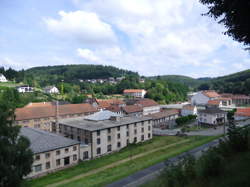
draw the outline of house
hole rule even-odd
[[[120,99],[95,99],[95,103],[97,104],[99,110],[100,109],[104,110],[110,107],[111,106],[117,106],[122,107],[126,105],[124,101]]]
[[[15,112],[16,119],[15,120],[15,124],[17,125],[30,127],[35,128],[37,128],[48,131],[52,131],[52,124],[56,122],[58,119],[69,118],[84,116],[97,112],[97,109],[92,106],[93,105],[87,104],[75,104],[55,105],[51,105],[47,104],[47,105],[36,106],[30,107],[17,108]]]
[[[232,104],[232,100],[231,98],[221,97],[220,98],[213,100],[209,100],[207,104],[208,105],[210,105],[217,106],[217,107],[226,109],[227,108],[231,108],[235,106]]]
[[[137,100],[135,104],[143,108],[143,115],[147,115],[160,112],[160,105],[158,103],[151,99],[145,98],[143,99]]]
[[[20,93],[27,93],[35,91],[34,90],[34,88],[29,86],[30,85],[24,85],[16,87],[17,91]]]
[[[44,92],[50,94],[58,94],[59,92],[58,88],[54,86],[48,86],[44,88]]]
[[[40,176],[68,167],[75,165],[79,162],[79,158],[80,142],[70,139],[64,137],[56,134],[37,129],[26,127],[22,127],[20,130],[20,135],[25,137],[29,139],[30,143],[30,148],[34,154],[34,161],[32,165],[32,171],[25,178],[31,178]]]
[[[207,106],[206,109],[202,110],[198,110],[198,123],[200,124],[215,125],[219,125],[223,124],[227,122],[227,112],[226,112],[222,110],[217,107],[211,106]]]
[[[141,106],[135,105],[127,105],[123,107],[122,106],[122,111],[124,116],[135,117],[141,117],[143,114],[143,108]]]
[[[175,120],[179,117],[179,111],[177,110],[166,110],[164,111],[147,115],[147,117],[151,117],[152,119],[152,123],[153,127],[158,128],[171,128],[175,126],[176,124]]]
[[[4,75],[0,73],[0,82],[7,82],[8,81]]]
[[[189,104],[190,105],[184,105],[182,109],[181,110],[181,116],[196,115],[197,115],[197,107]]]
[[[225,98],[231,98],[232,100],[232,104],[236,106],[242,106],[250,104],[250,96],[237,94],[236,95],[227,93],[222,93],[224,94],[220,94]]]
[[[194,105],[205,105],[207,104],[209,100],[213,100],[217,99],[221,97],[218,93],[213,90],[204,90],[206,91],[201,91],[197,93],[191,97],[191,104]]]
[[[138,118],[136,117],[122,117],[116,114],[109,111],[101,111],[99,112],[85,117],[81,117],[69,119],[64,119],[59,121],[58,125],[57,132],[64,136],[77,140],[88,145],[89,145],[89,149],[83,153],[81,153],[84,157],[92,159],[112,152],[117,151],[133,143],[137,143],[146,141],[152,138],[152,127],[151,118],[147,117]]]
[[[247,108],[237,108],[237,109],[234,115],[234,118],[237,122],[239,120],[243,120],[250,119],[250,108],[249,107]]]
[[[137,98],[144,98],[144,97],[147,92],[143,89],[125,89],[123,92],[124,96],[132,97]]]
[[[108,107],[107,106],[106,110],[113,112],[122,116],[123,114],[122,107],[121,107],[117,105],[112,105]]]

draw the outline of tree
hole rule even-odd
[[[16,186],[20,186],[23,176],[25,176],[31,172],[31,168],[33,161],[33,152],[29,149],[30,143],[28,139],[22,136],[19,136],[20,127],[13,124],[14,118],[14,105],[11,100],[7,100],[7,98],[2,98],[2,101],[0,103],[0,161],[0,186],[9,187]]]
[[[226,34],[234,39],[239,42],[241,42],[245,45],[249,45],[250,43],[250,24],[249,20],[250,16],[250,4],[249,0],[200,0],[201,3],[207,5],[209,10],[205,15],[208,15],[216,19],[219,23],[224,24],[227,29],[228,30],[224,33]],[[249,47],[248,50],[250,49]]]

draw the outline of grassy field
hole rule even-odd
[[[20,84],[19,83],[9,82],[0,82],[0,87],[13,87],[20,86]]]
[[[168,148],[155,151],[135,159],[132,159],[126,162],[122,163],[118,165],[79,179],[60,185],[63,186],[101,186],[122,178],[127,176],[135,172],[174,156],[210,141],[217,137],[175,137],[164,136],[160,137],[155,137],[151,140],[142,144],[132,145],[118,152],[93,160],[83,162],[78,165],[74,167],[70,168],[51,174],[44,177],[25,182],[23,186],[44,186],[62,181],[63,180],[72,178],[72,177],[96,170],[97,169],[133,156],[146,152],[182,141],[187,140],[180,144],[168,147]]]

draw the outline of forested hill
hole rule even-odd
[[[130,71],[117,68],[112,66],[94,65],[61,65],[59,66],[49,66],[37,67],[31,68],[25,71],[25,77],[33,78],[39,81],[40,82],[46,82],[55,83],[59,81],[63,80],[66,82],[70,82],[81,79],[102,79],[112,77],[119,77],[129,75],[133,75],[138,76],[138,73]]]

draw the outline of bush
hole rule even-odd
[[[186,116],[180,117],[176,119],[176,122],[178,126],[185,124],[195,119],[196,119],[197,116],[195,115],[190,115]]]

